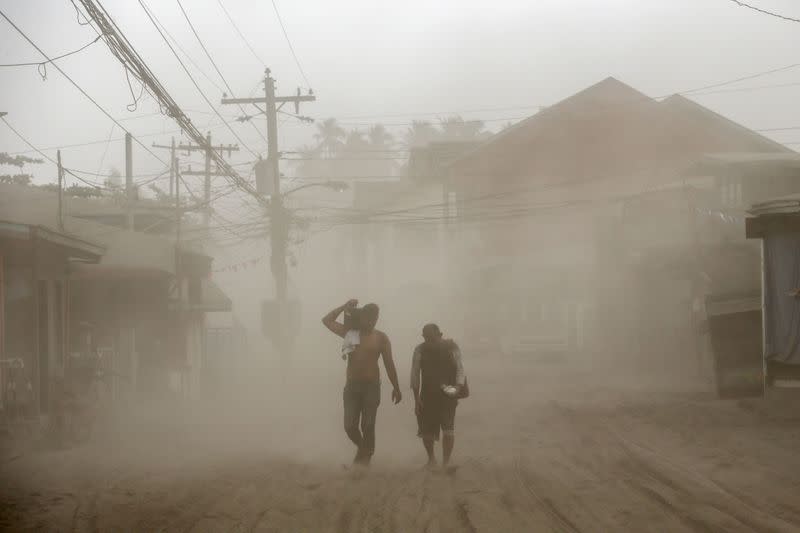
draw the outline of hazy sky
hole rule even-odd
[[[738,7],[728,0],[540,0],[536,1],[406,0],[402,2],[342,0],[276,1],[291,40],[319,101],[305,106],[300,112],[315,117],[337,116],[343,122],[356,124],[383,121],[399,134],[412,118],[435,118],[437,114],[461,112],[464,117],[485,119],[491,128],[532,113],[612,74],[650,96],[659,96],[800,62],[800,24],[780,20]],[[123,133],[50,66],[43,82],[35,67],[0,68],[0,111],[7,111],[9,121],[40,148],[119,138]],[[132,119],[158,110],[152,100],[144,99],[132,114],[125,108],[132,101],[122,67],[100,41],[79,54],[61,60],[58,64],[104,107],[145,144],[166,143],[176,126],[163,115]],[[212,114],[135,0],[104,0],[117,23],[169,91],[204,132],[211,124],[215,143],[236,141]],[[734,85],[725,89],[799,82],[797,86],[699,96],[697,101],[754,129],[800,126],[800,72],[800,68]],[[235,33],[216,0],[183,0],[184,7],[237,96],[260,94],[263,68]],[[97,34],[77,22],[75,10],[68,0],[0,0],[3,11],[52,57],[88,44]],[[278,81],[278,93],[291,93],[305,84],[293,60],[269,0],[221,0]],[[173,0],[146,0],[157,16],[209,78],[223,87]],[[105,173],[111,165],[123,169],[123,143],[101,143],[62,150],[66,166]],[[0,19],[0,64],[37,60],[41,56],[4,21]],[[291,149],[309,140],[314,128],[289,118],[281,127],[281,149]],[[218,106],[221,93],[196,67],[184,59],[206,94],[228,119],[238,115],[238,108]],[[751,0],[760,7],[800,18],[800,5],[790,0]],[[162,164],[137,147],[134,174],[160,172]],[[263,153],[265,144],[250,125],[232,125],[251,149]],[[0,151],[28,150],[18,138],[0,123]],[[773,134],[781,142],[800,142],[800,129]],[[42,167],[33,169],[41,180],[56,174]],[[253,157],[244,149],[233,160],[246,161]]]

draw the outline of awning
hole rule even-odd
[[[91,261],[97,261],[104,254],[105,248],[98,244],[81,239],[63,232],[56,231],[41,225],[30,224],[7,221],[0,221],[0,237],[32,242],[38,240],[68,250],[70,256]]]
[[[74,280],[160,280],[170,277],[170,273],[155,268],[137,267],[131,267],[99,264],[95,265],[79,264],[71,265],[70,277]]]

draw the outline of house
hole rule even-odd
[[[62,377],[69,343],[69,269],[72,261],[97,263],[104,252],[101,245],[52,228],[28,222],[14,221],[10,214],[0,208],[0,392],[0,404],[7,410],[30,414],[49,411],[52,382],[58,377]]]
[[[398,330],[409,332],[409,342],[416,341],[421,320],[441,321],[455,317],[462,311],[449,305],[448,280],[449,220],[453,207],[447,189],[447,167],[454,159],[479,145],[476,141],[431,142],[411,149],[407,174],[391,180],[354,182],[350,235],[346,243],[344,277],[361,294],[369,294],[369,299],[379,302],[392,302],[381,313]],[[419,314],[409,313],[408,309],[420,309]]]
[[[230,311],[230,301],[211,296],[220,292],[209,279],[212,259],[200,250],[164,237],[135,232],[67,215],[58,221],[58,195],[38,188],[4,185],[0,189],[0,215],[15,221],[50,228],[63,226],[63,232],[75,238],[95,243],[102,251],[95,262],[67,261],[62,272],[68,293],[64,298],[68,313],[65,367],[99,355],[112,395],[119,405],[131,404],[144,397],[173,393],[190,394],[200,391],[205,358],[204,319],[209,310]]]
[[[764,374],[767,383],[776,386],[800,386],[800,279],[798,275],[800,268],[800,195],[795,194],[755,203],[750,210],[751,217],[747,218],[746,235],[752,239],[760,239],[762,250],[762,320],[763,342],[762,350]]]
[[[721,206],[715,199],[732,185],[689,170],[708,157],[755,152],[768,157],[793,153],[788,149],[679,95],[659,102],[610,77],[501,132],[450,165],[450,181],[458,214],[456,248],[451,278],[467,290],[460,305],[466,308],[483,307],[482,329],[496,329],[495,336],[536,345],[536,336],[552,346],[553,325],[542,317],[562,317],[560,331],[582,331],[565,342],[573,353],[590,346],[597,353],[630,354],[630,362],[644,364],[646,368],[697,367],[694,309],[704,293],[702,257],[711,258],[710,247],[736,231],[711,225]],[[649,339],[644,347],[635,332],[648,320],[652,330],[668,331],[666,344]],[[538,311],[514,325],[505,320],[492,320],[501,309],[516,317],[527,317],[532,304]],[[497,262],[514,264],[516,273],[496,274]],[[489,274],[498,281],[493,289],[477,282]],[[566,272],[576,283],[564,288],[562,277]],[[466,323],[465,331],[475,330],[476,323]],[[675,358],[676,353],[687,354],[685,362]],[[665,329],[667,316],[673,324]]]

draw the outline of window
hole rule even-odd
[[[458,199],[456,191],[448,191],[447,196],[447,202],[448,216],[451,218],[456,218],[458,215]]]

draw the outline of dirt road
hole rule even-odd
[[[702,392],[646,386],[599,385],[591,376],[563,367],[546,367],[527,374],[523,367],[513,374],[472,371],[473,397],[461,404],[457,419],[457,470],[449,475],[421,470],[423,452],[413,436],[410,401],[397,407],[385,402],[380,411],[378,452],[371,472],[355,473],[342,467],[351,453],[339,427],[338,383],[317,389],[328,401],[280,409],[252,406],[240,409],[237,417],[204,417],[184,424],[181,430],[136,430],[136,440],[128,432],[79,450],[33,453],[2,465],[2,527],[9,531],[246,531],[335,532],[722,531],[800,531],[800,420],[777,414],[766,401],[721,402]],[[520,392],[508,389],[511,374]]]

